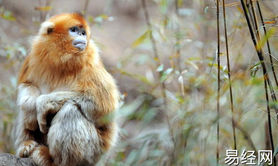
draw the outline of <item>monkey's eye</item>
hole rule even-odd
[[[70,30],[71,32],[75,32],[78,31],[78,27],[74,26],[76,27],[71,27]]]
[[[82,31],[82,35],[86,35],[86,32],[84,31]]]

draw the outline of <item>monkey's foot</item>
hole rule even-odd
[[[43,145],[38,145],[40,146],[36,146],[30,157],[34,162],[36,165],[41,166],[56,166],[53,162],[53,160],[49,152],[49,151],[48,147]]]
[[[29,141],[25,141],[21,143],[17,151],[17,156],[22,157],[29,157],[32,153],[34,150],[37,145],[38,147],[38,143],[32,140],[27,140]]]

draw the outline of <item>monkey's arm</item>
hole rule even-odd
[[[21,83],[18,87],[17,105],[19,106],[20,111],[23,111],[24,127],[25,128],[30,130],[34,130],[38,128],[37,123],[36,104],[36,100],[40,93],[39,89],[35,86],[31,84],[23,83]]]
[[[59,91],[57,92],[53,92],[48,94],[44,94],[39,96],[36,101],[37,114],[37,118],[40,130],[43,133],[47,133],[48,129],[47,123],[47,119],[49,114],[54,114],[58,112],[66,101],[75,97],[79,95],[78,94],[77,92],[67,91]]]
[[[71,100],[73,104],[86,120],[93,124],[97,132],[101,142],[102,142],[101,146],[100,146],[102,150],[106,151],[107,150],[112,146],[116,144],[115,143],[117,139],[117,125],[114,118],[113,113],[114,110],[109,112],[106,112],[102,110],[100,110],[98,105],[95,100],[92,99],[92,97],[85,95],[81,95],[83,96],[78,96],[74,98]]]

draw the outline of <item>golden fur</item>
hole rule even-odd
[[[34,97],[37,105],[31,108],[36,111],[23,111],[25,116],[38,114],[37,110],[39,106],[37,98],[42,95],[47,95],[55,92],[66,91],[77,93],[79,98],[84,98],[93,102],[93,108],[86,110],[77,107],[76,109],[80,109],[89,121],[94,124],[99,138],[101,152],[103,152],[109,149],[113,143],[113,140],[116,134],[115,125],[113,121],[106,123],[101,120],[105,116],[114,111],[118,107],[119,93],[117,87],[113,78],[105,69],[99,57],[97,48],[90,39],[90,31],[85,19],[79,14],[73,13],[71,14],[61,14],[53,17],[48,20],[49,24],[43,24],[38,36],[34,40],[29,56],[25,60],[19,74],[18,85],[24,85],[23,87],[34,88],[38,89],[39,95],[32,96],[33,92],[27,91],[32,98],[27,98],[31,102]],[[47,137],[47,132],[45,135],[38,131],[38,119],[31,119],[28,123],[23,125],[30,127],[21,130],[18,126],[23,124],[17,124],[17,133],[23,133],[16,136],[25,138],[18,141],[23,147],[27,147],[31,139],[43,145],[36,148],[26,154],[32,157],[32,153],[38,155],[32,159],[39,161],[45,158],[45,161],[37,163],[47,166],[59,163],[55,161],[55,156],[50,157],[51,150],[47,148],[49,142],[42,138]],[[79,51],[71,45],[72,39],[68,34],[68,29],[73,26],[79,26],[84,27],[87,33],[87,38],[88,44],[85,50]],[[66,98],[61,102],[56,102],[62,106],[57,107],[57,113],[64,106],[62,105],[73,98]],[[19,102],[19,106],[23,107],[25,99],[23,102]],[[85,149],[79,149],[77,145],[76,151],[81,151]],[[39,159],[35,159],[39,156],[43,156]],[[70,163],[78,164],[78,161]]]

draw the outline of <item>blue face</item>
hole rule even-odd
[[[81,51],[82,51],[86,48],[87,44],[87,37],[85,29],[81,27],[76,26],[69,28],[69,34],[72,38],[73,37],[72,45],[76,48],[80,50]]]

